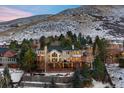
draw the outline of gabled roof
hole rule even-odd
[[[16,52],[7,48],[0,48],[0,53],[4,54],[1,56],[8,57],[12,57],[16,56]]]
[[[16,56],[16,52],[11,50],[9,50],[4,53],[4,57],[15,57]]]
[[[50,46],[49,48],[48,46],[48,51],[50,51],[54,50],[54,49],[59,51],[62,52],[62,47],[58,46]]]
[[[49,46],[48,48],[48,52],[49,51],[55,50],[54,49],[59,51],[62,52],[64,50],[81,50],[78,48],[73,48],[75,49],[69,48],[64,48],[60,46]]]

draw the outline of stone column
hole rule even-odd
[[[82,67],[82,63],[80,61],[80,67]]]
[[[71,62],[71,68],[73,68],[73,62]]]
[[[53,67],[55,70],[55,63],[53,63]]]
[[[45,72],[47,72],[47,58],[48,60],[47,53],[47,47],[46,45],[44,49],[45,55]]]
[[[63,69],[64,67],[64,63],[62,63]]]

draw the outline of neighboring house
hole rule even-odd
[[[10,64],[8,65],[15,64],[16,64],[16,52],[13,51],[8,49],[9,48],[0,48],[0,64],[3,65]]]
[[[108,56],[106,60],[107,63],[116,63],[119,61],[117,59],[120,54],[124,49],[123,44],[123,42],[118,40],[117,41],[113,40],[108,42],[110,43],[109,44],[107,48],[108,54]]]
[[[0,43],[0,48],[6,48],[6,44],[4,43]]]
[[[40,44],[39,39],[34,39],[32,43],[32,47],[35,49],[40,49]]]
[[[8,48],[9,46],[9,44],[5,42],[0,42],[0,48]]]
[[[68,49],[63,49],[62,47],[56,46],[52,46],[47,48],[46,46],[44,50],[36,50],[37,57],[37,61],[39,69],[44,69],[45,65],[46,64],[47,64],[47,68],[52,68],[56,69],[55,68],[59,69],[66,68],[70,68],[74,69],[78,67],[82,67],[82,66],[84,63],[91,64],[93,61],[92,48],[91,47],[87,47],[87,49],[83,50],[81,50],[76,48],[75,49],[73,45],[72,48]]]

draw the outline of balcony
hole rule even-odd
[[[0,64],[17,64],[17,62],[16,58],[10,58],[4,57],[0,57]]]

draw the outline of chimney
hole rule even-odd
[[[72,45],[72,50],[74,50],[74,45]]]

